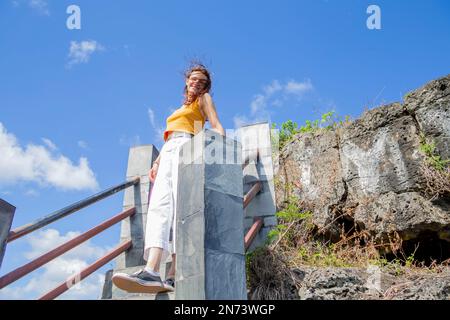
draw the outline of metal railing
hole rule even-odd
[[[117,223],[135,214],[137,208],[133,207],[120,213],[78,236],[66,242],[33,260],[1,277],[0,278],[0,290],[14,282],[86,241]],[[32,232],[42,228],[75,212],[131,186],[135,186],[140,183],[140,177],[134,179],[110,188],[83,200],[75,203],[35,221],[12,230],[6,240],[9,243]],[[78,273],[74,274],[66,281],[57,286],[49,292],[41,296],[38,300],[49,300],[54,299],[68,290],[75,284],[79,282],[115,258],[119,255],[132,247],[132,241],[128,240],[120,244],[105,255]],[[264,220],[260,217],[255,217],[254,222],[244,238],[245,250],[247,251],[258,233],[263,226]],[[244,210],[262,189],[262,183],[259,179],[253,185],[248,192],[244,195],[243,204]],[[249,154],[243,163],[242,170],[250,163],[251,158],[255,158],[255,154]],[[259,160],[259,151],[256,151],[256,164]],[[149,199],[151,192],[150,186]]]
[[[74,275],[66,281],[62,283],[56,287],[46,294],[40,297],[39,300],[50,300],[54,299],[69,289],[73,285],[79,282],[100,268],[107,263],[115,258],[123,252],[129,249],[132,245],[132,241],[129,240],[121,244],[109,252],[104,256],[78,273]]]
[[[254,217],[254,221],[248,232],[246,234],[244,238],[244,245],[245,251],[247,251],[260,230],[263,226],[264,222],[263,218],[259,217]],[[262,189],[262,182],[258,179],[253,185],[248,192],[244,195],[243,204],[244,210],[258,194]],[[249,153],[246,157],[243,162],[242,169],[244,170],[246,166],[250,163],[251,159],[255,159],[255,165],[259,162],[260,156],[258,148],[254,153]]]
[[[244,238],[244,245],[245,251],[247,251],[251,245],[254,239],[260,230],[263,226],[264,222],[263,218],[259,217],[255,217],[254,219],[254,223],[253,224],[247,233]]]
[[[133,207],[118,214],[76,237],[66,242],[33,260],[1,277],[0,278],[0,289],[5,287],[65,253],[121,221],[135,214],[137,208]],[[131,186],[134,186],[140,183],[140,177],[134,179],[110,188],[90,197],[75,203],[53,213],[43,218],[15,229],[10,232],[6,242],[11,242],[32,232],[42,228],[75,212]],[[132,245],[131,239],[119,245],[114,249],[80,272],[72,276],[68,280],[41,297],[42,300],[53,299],[57,297],[69,289],[74,284],[73,281],[80,281],[122,253],[129,249]]]
[[[104,191],[85,199],[68,206],[62,209],[52,213],[45,217],[25,225],[17,228],[10,232],[7,242],[11,242],[15,240],[47,225],[71,214],[94,203],[99,201],[116,193],[130,186],[135,185],[139,183],[140,179],[138,176],[137,178],[110,188]]]

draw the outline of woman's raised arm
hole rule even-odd
[[[199,105],[206,117],[210,123],[211,129],[219,133],[224,136],[225,136],[225,132],[218,118],[217,112],[215,106],[211,97],[209,93],[204,93],[199,100]]]

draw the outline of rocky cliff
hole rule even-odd
[[[298,198],[302,208],[311,212],[311,223],[316,233],[321,235],[321,241],[328,244],[342,241],[342,235],[351,236],[352,232],[363,232],[370,237],[378,251],[389,259],[392,248],[392,239],[396,239],[405,258],[410,256],[426,265],[439,264],[444,267],[436,274],[411,273],[398,278],[395,273],[379,269],[376,273],[380,283],[373,292],[367,284],[371,276],[366,268],[324,268],[301,265],[290,269],[291,286],[275,289],[286,292],[279,296],[304,299],[365,299],[369,298],[408,299],[450,299],[450,278],[447,265],[450,257],[450,170],[444,159],[450,159],[450,75],[429,83],[405,96],[403,102],[386,105],[365,112],[359,119],[333,130],[318,130],[314,132],[297,134],[280,150],[279,167],[276,177],[276,197],[278,210],[284,209],[292,197]],[[256,280],[276,283],[273,278]],[[267,258],[254,263],[267,263]],[[258,298],[257,288],[252,293]],[[280,248],[271,249],[273,254]],[[442,167],[436,170],[436,163]]]
[[[403,103],[393,103],[366,112],[358,119],[347,126],[336,130],[303,134],[299,134],[282,149],[280,156],[280,167],[278,173],[277,204],[280,209],[291,195],[298,196],[304,206],[313,212],[313,223],[332,238],[337,238],[343,221],[349,225],[354,223],[362,230],[367,230],[377,239],[381,241],[396,233],[401,237],[406,248],[412,248],[420,243],[417,255],[425,255],[441,261],[450,258],[450,194],[445,193],[435,197],[426,193],[428,177],[422,168],[427,160],[425,155],[421,150],[421,144],[426,142],[435,144],[434,154],[442,159],[450,158],[450,75],[434,81],[417,90],[406,95]]]

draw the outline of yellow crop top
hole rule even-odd
[[[193,134],[198,133],[203,127],[205,123],[205,119],[201,113],[198,98],[195,101],[188,105],[184,105],[178,109],[168,117],[166,123],[167,123],[166,128],[164,132],[164,141],[167,141],[168,136],[172,131],[176,131],[187,132]]]

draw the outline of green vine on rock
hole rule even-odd
[[[446,195],[450,197],[450,159],[443,160],[436,152],[436,146],[434,141],[428,141],[422,132],[420,135],[420,142],[419,149],[425,157],[425,161],[421,166],[421,171],[426,183],[425,193],[429,195],[433,199]]]
[[[426,162],[434,168],[439,171],[442,171],[446,169],[450,163],[450,159],[443,160],[440,156],[436,154],[436,146],[434,141],[428,142],[424,134],[422,132],[420,135],[420,147],[419,145],[420,150],[425,156],[426,158]]]

